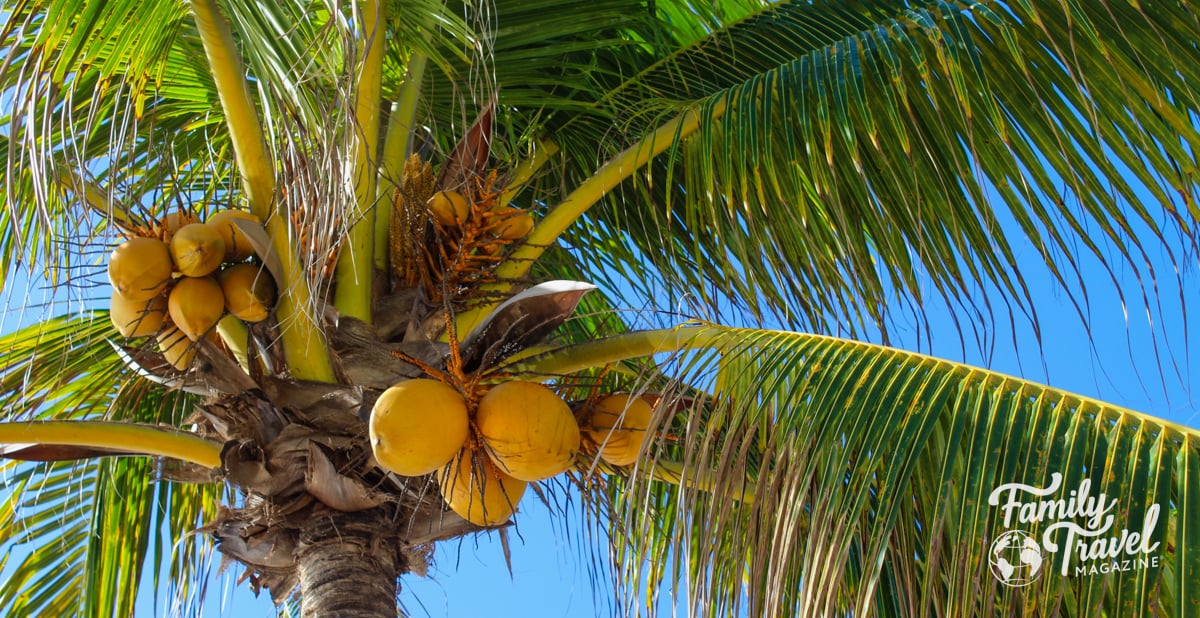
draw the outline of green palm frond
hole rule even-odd
[[[622,580],[624,611],[669,592],[685,595],[696,615],[859,615],[871,608],[880,615],[963,615],[1028,614],[1049,607],[1071,616],[1130,615],[1152,606],[1170,615],[1190,615],[1195,601],[1184,592],[1200,584],[1196,560],[1184,552],[1197,533],[1187,506],[1196,501],[1200,432],[1095,400],[985,370],[875,345],[812,335],[700,326],[618,336],[514,363],[513,369],[551,373],[657,353],[692,350],[673,357],[671,377],[690,387],[689,404],[664,418],[652,458],[633,470],[631,479],[613,489],[609,534]],[[998,487],[1013,482],[1056,491],[1045,499],[1065,499],[1084,482],[1116,503],[1104,539],[1147,529],[1152,553],[1123,556],[1150,560],[1138,568],[1113,574],[1076,573],[1076,567],[1108,566],[1105,560],[1081,561],[1075,548],[1046,555],[1046,573],[1028,588],[1006,588],[989,572],[989,545],[1004,531],[1015,528],[1040,538],[1057,519],[1051,516],[1034,523],[1005,518],[1006,492],[989,502]],[[1060,545],[1067,540],[1061,530],[1048,537]],[[681,472],[679,484],[656,481]],[[1039,499],[1018,493],[1025,503]]]
[[[0,599],[15,615],[132,615],[139,585],[148,580],[187,607],[198,607],[210,565],[208,540],[202,536],[185,536],[214,518],[221,488],[217,485],[168,482],[176,470],[155,459],[140,457],[110,457],[71,463],[4,463],[6,506],[0,517],[0,543],[8,553]],[[158,390],[126,368],[107,339],[113,332],[106,314],[56,318],[0,337],[0,406],[8,419],[111,419],[131,422],[181,424],[193,395]],[[143,578],[144,568],[152,570],[150,579]]]
[[[577,185],[595,169],[597,159],[634,140],[682,109],[711,110],[718,102],[729,111],[627,185],[565,237],[574,246],[615,248],[602,254],[636,275],[661,275],[669,282],[670,304],[687,295],[700,295],[702,305],[729,297],[757,313],[784,315],[790,325],[832,332],[836,323],[860,333],[891,320],[880,309],[897,295],[919,307],[930,299],[965,304],[975,317],[989,318],[997,308],[1033,313],[1022,273],[1011,266],[1015,243],[1030,243],[1062,284],[1082,307],[1088,297],[1078,271],[1080,255],[1094,255],[1111,268],[1131,266],[1150,286],[1142,239],[1194,232],[1194,186],[1189,180],[1197,134],[1187,118],[1197,109],[1189,75],[1196,64],[1186,2],[1137,7],[1086,3],[1065,17],[1060,3],[862,2],[772,2],[613,83],[589,73],[597,85],[572,97],[595,97],[585,113],[554,115],[543,135],[563,147],[565,176]],[[990,305],[975,305],[966,292],[981,281],[1003,292]],[[1136,198],[1127,178],[1135,178],[1156,198],[1153,207]],[[1095,237],[1129,249],[1104,256]],[[544,195],[563,180],[551,174],[537,187]],[[622,70],[635,69],[639,59],[626,52]]]

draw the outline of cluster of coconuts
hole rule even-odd
[[[510,242],[522,239],[530,232],[534,224],[533,218],[528,212],[514,207],[497,205],[480,214],[481,220],[478,228],[488,230],[502,242]],[[460,193],[450,190],[434,193],[427,203],[427,208],[434,219],[445,229],[454,229],[463,227],[472,215],[472,210],[468,199]]]
[[[507,522],[524,493],[528,483],[547,479],[571,468],[582,445],[598,447],[600,458],[615,466],[632,465],[640,452],[652,415],[652,406],[639,396],[621,393],[608,395],[587,406],[583,436],[570,406],[549,388],[541,384],[517,381],[501,383],[487,390],[472,411],[463,395],[454,387],[435,379],[419,378],[401,382],[383,392],[373,407],[369,425],[369,436],[375,458],[381,467],[403,476],[419,476],[436,472],[442,497],[449,508],[468,521],[485,527]]]
[[[243,211],[219,211],[202,223],[183,213],[172,213],[145,235],[127,238],[112,251],[107,271],[114,290],[110,307],[110,318],[120,334],[128,339],[154,335],[165,358],[178,370],[186,370],[195,358],[195,347],[192,343],[209,334],[226,311],[245,322],[257,322],[267,318],[275,293],[275,284],[265,270],[248,260],[254,253],[251,243],[233,220],[241,218],[258,223],[258,217]]]

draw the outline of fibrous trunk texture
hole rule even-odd
[[[303,618],[394,618],[397,614],[398,578],[405,566],[405,560],[398,550],[394,537],[383,539],[378,532],[387,529],[387,522],[379,521],[381,513],[377,508],[361,513],[327,512],[315,518],[301,531],[296,554],[301,593]]]

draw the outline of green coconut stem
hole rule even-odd
[[[274,202],[275,183],[273,162],[267,151],[263,130],[252,101],[240,58],[227,21],[221,14],[214,0],[192,0],[192,8],[229,130],[235,157],[251,212],[264,222],[274,251],[280,260],[285,279],[279,285],[286,290],[277,307],[277,317],[281,326],[281,344],[292,375],[299,379],[332,382],[334,377],[322,330],[314,315],[311,292],[293,245],[287,219],[276,214]]]
[[[652,478],[659,481],[682,486],[707,493],[712,493],[716,485],[716,473],[711,471],[701,471],[687,468],[680,462],[665,460],[658,460],[649,465],[649,473]],[[756,484],[756,478],[751,476],[746,479],[746,486],[736,495],[728,496],[744,504],[754,503],[754,493],[752,489],[748,489]]]
[[[28,422],[0,422],[0,444],[28,444],[65,445],[107,449],[125,454],[161,456],[201,465],[215,470],[220,467],[221,444],[184,431],[152,425],[105,421],[32,421]]]
[[[124,231],[145,225],[143,221],[133,215],[124,206],[109,199],[108,195],[93,183],[87,181],[75,173],[64,168],[56,167],[56,179],[59,185],[73,192],[88,207]]]
[[[280,291],[276,309],[276,316],[280,331],[280,340],[290,375],[296,379],[330,383],[336,381],[323,329],[315,310],[312,294],[303,267],[292,248],[289,226],[284,217],[276,216],[267,221],[266,228],[279,257],[283,281],[278,283]]]
[[[689,110],[672,119],[609,161],[538,221],[522,245],[497,268],[497,275],[502,280],[519,279],[527,274],[532,265],[548,247],[552,245],[565,230],[611,190],[668,148],[697,131],[705,121],[712,121],[723,115],[726,105],[722,100],[709,107],[705,116],[699,110]]]
[[[364,49],[359,61],[355,108],[356,133],[353,175],[355,183],[355,210],[348,215],[352,223],[347,240],[340,251],[337,265],[334,304],[341,314],[370,324],[372,315],[371,308],[376,220],[375,216],[378,139],[380,116],[382,58],[385,38],[382,0],[363,0],[359,5],[362,22],[361,30]]]
[[[512,171],[512,176],[500,197],[498,203],[502,205],[508,205],[524,187],[527,182],[532,178],[535,173],[560,151],[558,144],[548,139],[541,139],[535,143],[532,156],[520,162]]]
[[[543,378],[550,375],[566,375],[586,369],[601,367],[622,361],[684,350],[705,349],[720,349],[737,344],[741,339],[737,331],[723,327],[699,326],[681,326],[674,328],[632,332],[578,344],[563,347],[503,364],[497,369],[517,379]]]
[[[427,58],[423,53],[413,52],[409,60],[405,77],[391,110],[384,144],[380,157],[380,181],[377,190],[379,205],[375,210],[374,262],[377,270],[386,270],[389,265],[389,228],[392,214],[388,197],[391,191],[400,187],[405,162],[411,154],[412,135],[416,120],[417,109]]]
[[[614,188],[674,144],[696,132],[704,123],[721,117],[727,109],[723,99],[702,110],[689,110],[670,120],[606,163],[537,222],[523,244],[510,254],[496,269],[496,277],[503,282],[517,281],[525,277],[536,260],[540,258],[546,249],[554,244],[564,231]],[[463,312],[456,318],[457,333],[469,333],[496,307],[492,304]],[[502,294],[511,289],[511,283],[496,284],[493,290]]]
[[[227,314],[218,321],[217,331],[222,340],[244,371],[249,372],[248,347],[249,334],[245,324],[238,318],[231,314]]]
[[[240,56],[236,48],[228,23],[221,14],[215,0],[192,0],[191,4],[200,36],[218,92],[220,102],[229,130],[235,156],[251,212],[266,222],[272,213],[275,187],[274,164],[267,151],[263,130],[250,95]]]

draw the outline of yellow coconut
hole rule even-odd
[[[442,191],[434,194],[429,200],[427,207],[438,223],[445,227],[457,227],[467,220],[469,213],[470,207],[466,198],[462,195],[454,191]]]
[[[225,244],[216,228],[203,223],[192,223],[184,226],[176,231],[170,242],[170,253],[177,270],[187,277],[202,277],[215,271],[225,259]]]
[[[580,445],[580,432],[573,415],[567,404],[548,388],[540,384],[514,381],[495,386],[481,398],[475,418],[476,426],[485,443],[486,449],[500,470],[520,480],[535,481],[551,477],[569,468]]]
[[[488,457],[480,455],[470,448],[463,448],[439,474],[439,483],[443,499],[450,508],[465,519],[480,526],[490,526],[502,524],[512,516],[527,487],[527,483],[505,474],[499,470]]]
[[[433,379],[411,379],[399,383],[384,391],[374,405],[369,421],[369,438],[376,459],[381,466],[402,476],[419,476],[433,472],[445,466],[463,446],[468,436],[468,414],[465,400],[459,392],[449,385]]]
[[[506,207],[495,209],[492,214],[498,221],[496,232],[500,237],[506,240],[519,240],[527,236],[534,226],[533,218],[529,213],[515,208]]]
[[[588,424],[588,435],[597,445],[601,445],[600,457],[611,465],[622,466],[632,465],[638,457],[653,415],[653,408],[644,398],[622,393],[607,396],[599,400],[592,409]]]
[[[254,250],[248,238],[234,222],[239,219],[253,222],[261,226],[259,218],[251,213],[239,210],[224,210],[216,213],[209,218],[206,223],[217,231],[222,238],[225,246],[225,261],[232,262],[242,262],[254,254]]]
[[[193,342],[179,329],[169,323],[156,335],[160,351],[169,363],[178,370],[185,371],[191,366],[196,354],[196,348]]]
[[[200,220],[192,213],[180,210],[175,210],[167,213],[154,227],[155,234],[165,242],[169,242],[176,231],[186,225],[198,222]]]
[[[219,281],[224,296],[225,308],[236,317],[248,322],[258,322],[267,318],[274,300],[276,291],[274,282],[265,269],[250,263],[240,263],[226,268],[219,274]]]
[[[148,301],[162,292],[171,280],[172,267],[170,253],[166,244],[159,240],[151,238],[138,237],[126,240],[115,248],[111,254],[108,269],[109,280],[118,293],[130,301]]]
[[[220,318],[224,311],[224,299],[220,284],[211,277],[185,277],[176,282],[168,297],[168,312],[172,322],[192,340],[197,340],[212,328]]]
[[[158,332],[162,325],[167,311],[167,306],[166,298],[162,295],[155,296],[148,301],[131,301],[114,290],[111,299],[109,316],[111,320],[121,335],[127,338],[134,338],[152,335]]]

